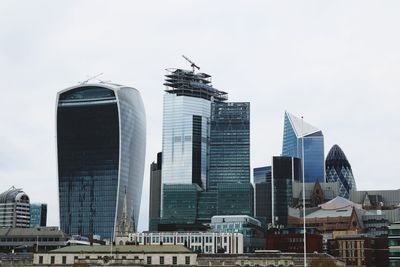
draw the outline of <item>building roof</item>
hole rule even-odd
[[[358,204],[339,196],[337,196],[337,197],[323,204],[319,205],[320,208],[324,210],[328,210],[343,209],[348,207],[352,208],[353,207],[360,209],[362,208],[362,205]]]
[[[227,100],[227,93],[216,89],[211,85],[211,76],[205,73],[196,73],[192,71],[181,69],[167,69],[168,73],[166,76],[164,85],[168,88],[165,89],[166,92],[184,96],[188,96],[202,98],[210,100],[213,99],[218,102]]]
[[[125,253],[193,253],[190,249],[182,245],[118,245],[116,246],[112,246],[112,252]],[[107,245],[85,246],[81,246],[78,245],[74,246],[68,246],[50,251],[50,253],[110,253],[111,249],[111,246]]]
[[[335,198],[338,194],[339,196],[339,186],[340,188],[339,182],[320,183],[320,185],[324,193],[325,200]],[[301,182],[294,181],[293,185],[292,186],[292,194],[293,198],[297,198],[302,199],[302,189],[303,183]],[[316,182],[306,182],[305,185],[306,200],[307,200],[311,199],[314,189]]]
[[[16,188],[13,186],[6,191],[0,194],[0,203],[15,202],[21,200],[21,199],[23,196],[26,201],[22,201],[28,203],[29,203],[29,197],[20,189]]]
[[[381,199],[379,200],[383,202],[383,206],[391,206],[400,207],[400,189],[397,189],[393,190],[362,190],[364,191],[358,190],[351,190],[349,193],[350,200],[357,203],[362,204],[363,204],[366,195],[368,194],[368,198],[373,199],[371,200],[377,199],[375,200]],[[381,197],[375,197],[379,195]]]
[[[62,231],[57,228],[53,227],[43,227],[39,228],[0,228],[0,236],[5,237],[9,236],[10,237],[22,236],[25,237],[30,236],[34,237],[41,236],[39,237],[48,236],[53,236],[51,237],[57,236],[61,237],[59,236],[65,237],[65,235]]]
[[[326,158],[327,161],[332,160],[340,160],[347,161],[347,158],[342,149],[336,144],[332,146],[332,147],[328,153],[327,157]]]
[[[301,137],[308,136],[310,135],[319,133],[321,136],[322,134],[321,130],[299,118],[290,113],[286,111],[285,112],[286,116],[288,117],[297,137]]]

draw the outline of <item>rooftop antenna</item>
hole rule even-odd
[[[192,68],[193,73],[194,73],[196,68],[199,70],[200,70],[200,67],[199,67],[192,61],[184,55],[181,56],[190,63]]]
[[[99,73],[99,74],[93,76],[84,81],[80,82],[82,84],[88,83],[89,81],[94,79],[102,75],[103,75],[103,73]]]

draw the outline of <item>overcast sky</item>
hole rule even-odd
[[[284,111],[287,110],[321,129],[325,136],[325,155],[335,142],[342,148],[351,164],[358,189],[399,189],[400,90],[400,1],[164,1],[154,1],[0,1],[0,75],[1,79],[0,112],[0,191],[4,191],[13,185],[24,189],[33,202],[48,202],[48,225],[58,225],[58,198],[55,138],[55,98],[58,91],[75,84],[103,71],[102,79],[135,87],[141,92],[147,113],[147,142],[146,165],[139,230],[147,229],[148,213],[149,166],[161,149],[163,80],[166,67],[191,68],[180,55],[185,54],[198,64],[203,71],[212,75],[214,87],[228,92],[231,101],[251,101],[251,168],[270,164],[272,156],[281,154]]]

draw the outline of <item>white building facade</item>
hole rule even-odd
[[[216,253],[220,252],[232,254],[242,254],[244,247],[244,238],[242,233],[224,233],[202,232],[153,232],[149,233],[132,233],[127,237],[116,241],[120,244],[127,242],[140,245],[183,245],[195,252],[206,253]]]

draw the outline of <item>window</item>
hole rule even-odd
[[[43,264],[43,256],[39,256],[39,264]]]
[[[62,256],[62,264],[66,264],[66,256]]]
[[[160,256],[160,265],[163,265],[164,263],[164,256]]]
[[[152,264],[152,260],[151,256],[147,256],[147,263],[148,265]]]
[[[51,264],[54,264],[55,262],[55,256],[51,256],[50,261]]]
[[[74,261],[78,260],[78,256],[74,256]]]
[[[172,264],[175,265],[177,264],[177,258],[178,257],[174,256],[172,258]]]
[[[190,256],[185,256],[185,263],[186,265],[190,265]]]
[[[126,260],[126,256],[122,256],[122,260]]]

